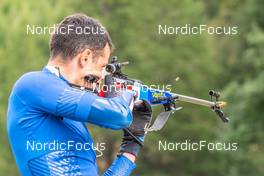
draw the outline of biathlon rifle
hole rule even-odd
[[[117,58],[115,55],[111,60],[111,62],[107,65],[105,69],[108,75],[105,78],[105,85],[113,84],[116,87],[125,88],[136,92],[137,96],[137,100],[144,100],[148,101],[152,105],[163,105],[164,111],[159,114],[154,122],[151,127],[148,128],[147,131],[155,131],[159,130],[164,126],[168,119],[170,115],[176,111],[181,109],[183,107],[176,107],[176,102],[181,101],[208,107],[213,110],[220,119],[226,124],[229,120],[229,119],[221,109],[227,104],[223,101],[219,101],[220,96],[220,92],[211,90],[209,92],[210,100],[206,100],[180,94],[162,90],[156,89],[147,88],[146,86],[143,86],[142,82],[138,80],[130,78],[122,72],[122,67],[129,64],[129,62],[125,62],[121,63],[117,62]],[[102,94],[101,94],[101,96],[107,96]]]

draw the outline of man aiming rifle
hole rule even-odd
[[[111,96],[104,98],[100,97],[93,92],[87,90],[91,89],[93,84],[97,84],[101,82],[103,77],[102,71],[107,64],[109,59],[112,47],[111,39],[108,33],[102,25],[94,19],[83,14],[75,14],[65,18],[62,22],[58,24],[56,32],[53,33],[50,40],[50,58],[47,65],[40,71],[30,72],[25,74],[15,83],[9,99],[7,118],[7,124],[8,136],[15,159],[20,171],[21,175],[25,176],[34,175],[38,176],[43,175],[80,175],[93,176],[98,175],[98,171],[95,152],[92,147],[93,141],[85,124],[88,123],[115,130],[128,128],[128,130],[124,130],[124,135],[119,153],[109,168],[105,171],[104,176],[115,175],[121,176],[129,175],[136,166],[135,161],[144,141],[145,133],[145,129],[150,122],[152,111],[150,106],[146,101],[134,102],[134,93],[125,91],[119,93],[118,96]],[[27,147],[34,142],[40,144],[47,144],[55,141],[59,144],[64,144],[54,150],[48,147],[36,150]],[[70,140],[76,143],[89,143],[90,149],[77,150],[75,145],[66,146]]]

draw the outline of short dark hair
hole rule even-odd
[[[72,58],[84,50],[88,48],[96,52],[101,50],[108,44],[112,49],[112,42],[108,32],[102,25],[100,22],[84,14],[79,13],[68,16],[59,23],[53,33],[50,40],[50,50],[51,58],[56,57],[54,56],[60,55],[64,58]],[[87,31],[88,28],[91,31]],[[71,30],[68,29],[71,27]]]

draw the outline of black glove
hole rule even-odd
[[[123,140],[120,147],[120,152],[121,154],[125,152],[133,154],[135,156],[137,156],[140,150],[143,146],[144,139],[146,135],[146,131],[145,129],[149,127],[151,120],[152,115],[152,111],[151,106],[147,101],[144,100],[139,103],[135,103],[135,105],[133,109],[133,121],[129,128],[125,129],[124,128],[124,133]]]

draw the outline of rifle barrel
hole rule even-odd
[[[215,102],[210,101],[206,100],[193,97],[189,96],[187,96],[179,94],[173,94],[179,98],[177,100],[190,103],[196,104],[209,107],[215,106]]]

